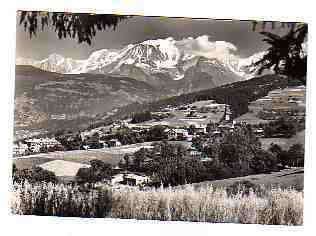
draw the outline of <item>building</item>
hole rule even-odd
[[[109,148],[110,147],[117,147],[122,145],[122,143],[117,139],[112,139],[107,142]]]
[[[14,144],[13,147],[13,156],[21,156],[25,155],[29,148],[27,144],[23,143],[17,143],[19,144]]]
[[[133,186],[138,186],[142,184],[148,183],[150,179],[148,176],[143,175],[130,172],[126,171],[122,172],[124,173],[115,174],[117,175],[112,176],[111,183],[112,185],[121,184]]]
[[[257,137],[264,137],[264,129],[260,128],[258,130],[257,128],[254,132]]]
[[[49,138],[45,137],[47,138],[36,138],[25,140],[26,144],[30,147],[37,146],[41,146],[52,147],[56,145],[60,145],[60,142],[58,141],[54,138]]]
[[[172,129],[167,128],[165,131],[165,132],[170,140],[185,140],[192,139],[192,137],[193,136],[189,135],[188,130],[184,129],[174,128],[170,128]]]

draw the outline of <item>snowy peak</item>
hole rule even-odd
[[[149,40],[135,44],[131,44],[117,51],[106,49],[102,49],[94,52],[85,60],[77,60],[64,57],[55,53],[43,60],[39,61],[28,59],[18,58],[15,64],[30,65],[49,71],[61,73],[70,73],[74,74],[85,73],[121,74],[124,70],[124,76],[137,77],[142,73],[144,78],[157,73],[165,73],[170,78],[174,80],[179,80],[183,78],[185,71],[192,67],[197,65],[201,58],[205,58],[204,66],[213,66],[222,67],[222,70],[231,72],[242,79],[248,79],[255,76],[248,66],[263,56],[264,52],[257,53],[247,58],[242,58],[234,54],[237,50],[235,46],[228,42],[220,41],[210,42],[208,36],[201,36],[194,39],[191,37],[177,41],[172,38]],[[137,75],[127,74],[126,69],[127,64],[130,68],[134,67],[138,70],[128,69],[131,71],[137,71]]]

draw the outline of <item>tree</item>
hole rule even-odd
[[[41,181],[47,182],[51,182],[55,183],[57,182],[57,178],[53,172],[43,169],[40,167],[34,167],[36,168],[28,169],[16,170],[14,173],[13,177],[13,181],[20,182],[22,182],[26,180],[32,183],[39,182],[43,182]]]
[[[102,14],[80,13],[56,12],[32,11],[20,11],[20,15],[19,24],[24,26],[25,31],[29,32],[30,38],[37,35],[39,26],[40,25],[43,32],[49,25],[55,30],[59,39],[67,38],[77,39],[78,43],[88,43],[90,46],[92,38],[96,36],[96,31],[104,31],[109,28],[113,28],[115,30],[119,22],[123,20],[128,18],[129,16],[116,15],[112,14]]]
[[[76,178],[77,182],[82,183],[93,183],[107,179],[111,177],[112,175],[112,170],[111,165],[102,161],[95,159],[90,161],[90,163],[91,167],[87,168],[80,168],[76,174]]]
[[[14,163],[13,162],[12,169],[12,176],[14,176],[17,170],[16,164]]]
[[[266,69],[272,68],[276,74],[282,74],[290,78],[298,79],[300,81],[304,84],[306,84],[307,60],[307,55],[304,53],[302,45],[305,41],[307,36],[308,28],[306,23],[302,25],[295,27],[297,28],[292,27],[288,33],[282,36],[268,32],[259,32],[266,37],[263,41],[271,45],[268,49],[266,54],[263,57],[263,58],[254,63],[255,68],[258,69],[257,73],[260,74]]]
[[[165,131],[165,127],[160,125],[156,125],[156,126],[151,127],[147,134],[147,141],[158,141],[163,140],[168,138],[168,137]]]
[[[304,148],[302,144],[296,143],[298,144],[293,144],[289,149],[287,153],[288,155],[289,163],[290,161],[289,165],[294,166],[298,166],[303,167],[304,165]]]
[[[135,124],[133,123],[139,123],[147,121],[152,119],[152,115],[150,111],[144,111],[146,112],[142,112],[134,114],[132,119],[131,122],[131,123]]]

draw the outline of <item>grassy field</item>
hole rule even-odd
[[[78,186],[68,186],[60,184],[56,185],[50,184],[40,183],[33,185],[27,183],[23,184],[15,184],[12,190],[11,209],[14,214],[31,215],[63,216],[80,217],[103,217],[149,220],[188,221],[209,222],[215,223],[220,222],[256,224],[291,225],[303,225],[303,193],[288,189],[284,190],[278,189],[271,189],[267,195],[259,197],[256,193],[251,192],[245,196],[242,188],[236,195],[228,195],[225,189],[211,187],[196,190],[191,186],[187,186],[183,189],[164,188],[156,189],[140,190],[136,188],[126,188],[114,189],[106,186],[102,189],[88,192],[80,192]]]
[[[260,140],[264,149],[268,149],[269,148],[271,143],[277,144],[283,149],[284,149],[288,150],[290,146],[294,144],[299,143],[303,145],[305,144],[305,130],[302,131],[297,133],[297,134],[290,138],[289,139],[285,138],[260,138]]]
[[[292,169],[287,169],[276,172],[274,172],[267,174],[248,175],[248,176],[233,178],[225,179],[221,180],[209,181],[193,184],[194,188],[198,189],[203,188],[207,188],[211,185],[217,187],[226,187],[238,181],[242,181],[246,180],[258,184],[263,185],[267,188],[270,188],[272,186],[278,186],[282,188],[288,188],[292,187],[300,191],[304,189],[304,168],[290,168]]]
[[[89,164],[90,160],[97,159],[113,165],[117,165],[121,158],[127,153],[132,153],[136,151],[142,147],[148,147],[152,142],[146,142],[148,143],[143,143],[110,148],[102,149],[78,150],[62,152],[57,152],[38,154],[18,158],[14,158],[13,161],[16,165],[18,169],[30,168],[34,166],[42,164],[49,161],[60,160],[76,162],[84,164]]]
[[[40,165],[46,162],[57,160],[76,162],[83,164],[89,164],[90,160],[97,159],[103,161],[112,165],[117,165],[123,156],[128,153],[133,153],[142,148],[149,148],[152,142],[143,142],[145,143],[140,143],[122,146],[118,147],[114,147],[102,149],[78,150],[62,152],[60,151],[48,153],[37,154],[23,157],[13,158],[13,163],[15,163],[18,169],[23,169],[27,168],[29,169],[37,165]],[[171,141],[171,143],[177,144],[181,144],[187,147],[191,146],[189,142],[179,141]]]

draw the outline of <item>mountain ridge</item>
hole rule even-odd
[[[223,68],[230,71],[241,80],[250,78],[254,76],[254,72],[247,68],[253,62],[261,58],[265,52],[255,53],[249,57],[243,58],[233,53],[231,46],[227,46],[221,41],[214,42],[215,45],[225,45],[223,47],[228,47],[227,52],[220,54],[215,49],[213,54],[211,53],[207,55],[195,52],[187,49],[188,43],[182,43],[185,39],[177,41],[170,37],[165,39],[161,39],[149,40],[134,44],[130,44],[124,47],[120,50],[101,49],[94,52],[85,60],[77,60],[70,58],[66,58],[55,53],[42,60],[38,61],[31,59],[16,58],[16,64],[21,65],[31,65],[48,71],[66,74],[95,73],[93,74],[115,74],[122,75],[124,71],[123,67],[127,65],[131,67],[135,67],[139,69],[148,76],[152,76],[157,73],[164,73],[173,80],[180,80],[184,78],[184,72],[191,67],[196,65],[199,58],[212,59],[217,59]],[[138,75],[131,74],[127,76],[137,79]],[[194,39],[198,40],[204,36]],[[209,67],[213,66],[210,62]]]

